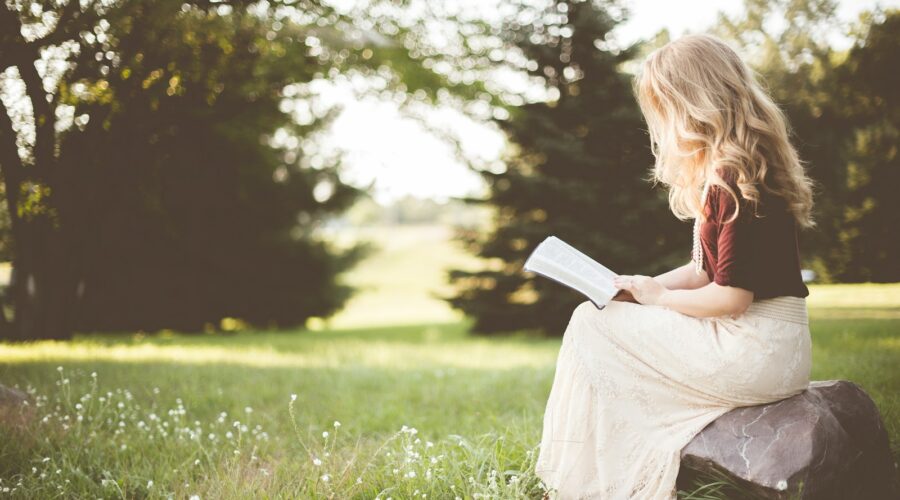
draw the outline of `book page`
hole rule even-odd
[[[543,241],[532,253],[526,261],[524,269],[528,271],[535,272],[572,288],[587,296],[599,308],[604,307],[619,290],[613,286],[612,281],[616,274],[555,236],[550,236]]]

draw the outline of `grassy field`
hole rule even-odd
[[[441,273],[432,269],[404,286],[395,284],[395,300],[370,297],[369,305],[384,309],[381,319],[402,318],[405,309],[418,323],[368,327],[318,325],[316,330],[189,335],[171,333],[81,336],[69,343],[0,344],[0,383],[25,389],[35,397],[30,422],[17,428],[8,417],[0,427],[0,495],[16,498],[267,498],[540,498],[540,488],[533,472],[544,407],[551,384],[560,340],[518,336],[494,339],[467,337],[467,322],[453,317],[437,302],[427,314],[403,307],[403,293],[421,293],[439,285]],[[848,379],[858,383],[873,397],[888,428],[895,457],[900,455],[900,285],[813,286],[810,301],[814,342],[813,380]],[[342,313],[348,325],[367,316],[358,304]],[[682,492],[681,498],[716,498],[714,492]],[[409,252],[400,244],[380,257],[393,263],[390,252]],[[377,283],[377,272],[373,267],[360,276]],[[401,282],[395,262],[391,279]]]

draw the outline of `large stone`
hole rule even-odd
[[[877,408],[869,396],[853,382],[841,381],[815,381],[801,394],[770,404],[737,408],[725,414],[707,426],[682,450],[679,484],[685,484],[699,473],[725,476],[759,498],[772,499],[800,498],[805,499],[900,499],[900,484],[897,467],[891,453],[888,437]]]

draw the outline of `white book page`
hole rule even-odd
[[[613,286],[613,279],[618,275],[555,236],[550,236],[540,243],[525,262],[524,270],[534,272],[559,282],[580,292],[586,296],[599,308],[603,308],[619,290]]]

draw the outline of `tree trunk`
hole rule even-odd
[[[66,250],[66,237],[53,204],[59,197],[58,189],[62,188],[57,181],[55,115],[57,96],[48,96],[43,87],[44,83],[34,64],[40,57],[39,46],[27,42],[21,35],[21,23],[17,14],[0,3],[0,67],[15,66],[25,86],[26,94],[32,105],[35,138],[28,165],[18,153],[17,136],[7,109],[0,100],[0,167],[5,185],[6,201],[11,223],[13,263],[13,273],[8,294],[14,308],[13,320],[4,324],[6,331],[0,331],[0,337],[16,340],[43,339],[65,339],[71,337],[71,305],[74,301],[74,289],[70,254]],[[46,210],[38,213],[20,213],[20,196],[28,195],[27,191],[42,186],[50,188],[50,196],[38,202],[46,205]],[[67,11],[70,16],[77,3],[72,3]]]
[[[29,223],[15,236],[17,251],[13,261],[13,273],[10,285],[14,314],[7,337],[14,340],[56,339],[60,340],[72,338],[72,306],[75,294],[75,288],[72,277],[70,261],[64,250],[66,246],[62,240],[59,230],[55,230],[43,221],[37,224]]]

